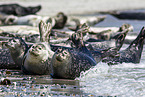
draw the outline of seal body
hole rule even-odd
[[[15,37],[15,38],[10,39],[8,43],[5,44],[5,45],[9,50],[12,58],[15,63],[18,67],[19,68],[21,68],[22,62],[23,57],[25,53],[28,49],[28,46],[27,45],[22,38]]]
[[[140,61],[143,48],[144,41],[145,37],[145,28],[143,27],[140,32],[136,39],[133,41],[132,42],[128,47],[124,50],[119,51],[119,57],[115,58],[117,57],[111,58],[107,57],[104,59],[103,60],[103,61],[108,63],[109,65],[121,63],[125,62],[128,63],[139,63]]]
[[[118,11],[110,12],[110,14],[120,19],[125,19],[134,20],[132,19],[139,20],[145,20],[145,13],[143,11],[135,10],[130,11],[132,10],[128,11]]]
[[[54,53],[51,49],[49,44],[50,36],[49,37],[51,30],[52,27],[50,23],[47,24],[42,21],[39,24],[40,40],[39,42],[32,45],[24,56],[22,64],[22,71],[26,74],[39,74],[37,75],[45,74],[49,74],[51,69],[50,66],[50,62],[52,57]]]
[[[48,43],[43,42],[41,43],[37,43],[32,45],[31,47],[25,55],[23,60],[22,65],[24,73],[29,74],[48,74],[50,71],[49,72],[50,68],[50,62],[53,55],[53,51],[51,51],[50,46],[49,47]]]
[[[0,69],[20,69],[18,65],[16,64],[15,63],[12,58],[9,50],[7,49],[0,49]]]
[[[95,42],[86,42],[88,50],[89,49],[90,50],[103,49],[107,49],[113,47],[111,48],[116,48],[117,50],[121,50],[120,49],[122,46],[124,42],[126,36],[129,30],[125,30],[121,32],[119,34],[119,31],[116,35],[112,36],[113,37],[109,40],[94,40],[96,39],[92,40]]]
[[[65,49],[61,48],[56,51],[52,58],[52,64],[51,62],[53,72],[52,73],[52,77],[58,78],[75,79],[77,77],[79,77],[81,72],[84,71],[85,71],[91,68],[91,67],[96,65],[97,64],[96,62],[89,51],[88,51],[86,47],[82,47],[84,48],[77,49],[71,48],[73,49]]]
[[[24,7],[18,4],[2,4],[4,5],[0,5],[0,12],[10,15],[24,16],[25,15],[34,14],[40,10],[41,8],[41,6],[40,5],[33,7]]]

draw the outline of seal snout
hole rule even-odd
[[[14,42],[9,42],[4,44],[6,45],[5,46],[8,48],[13,48],[14,50],[15,46]]]
[[[67,51],[62,49],[63,48],[61,48],[57,50],[56,59],[57,61],[61,62],[66,59],[66,58],[68,54],[68,52]]]
[[[34,45],[33,45],[29,51],[31,54],[35,55],[35,56],[39,54],[39,53],[42,48],[40,46]]]

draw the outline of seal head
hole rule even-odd
[[[50,59],[52,56],[51,54],[54,54],[48,51],[51,50],[48,48],[51,48],[47,45],[45,44],[47,43],[36,43],[38,44],[34,44],[28,51],[24,57],[23,62],[23,67],[31,74],[46,74],[50,72],[48,71],[47,73],[47,71],[49,67]]]

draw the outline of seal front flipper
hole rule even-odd
[[[123,31],[112,37],[111,39],[115,39],[116,41],[116,45],[115,49],[117,49],[119,51],[122,46],[126,36],[129,30],[127,29]]]
[[[79,28],[75,34],[74,32],[70,38],[72,42],[71,46],[72,44],[72,48],[73,47],[80,52],[84,53],[92,57],[94,57],[92,55],[85,45],[83,39],[83,34],[89,31],[85,28],[87,27],[86,24],[83,24],[80,28],[80,30]]]
[[[26,70],[24,66],[25,58],[26,60],[26,54],[23,58],[21,69],[23,72],[23,74],[32,74]]]
[[[84,46],[83,36],[87,33],[89,32],[89,27],[85,24],[87,23],[85,23],[81,25],[77,28],[75,33],[70,36],[72,37],[68,38],[72,41],[72,45],[71,43],[72,47],[75,46],[73,47],[78,48]]]

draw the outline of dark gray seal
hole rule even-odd
[[[134,20],[132,19],[137,20],[145,20],[145,12],[143,8],[142,10],[140,9],[138,10],[130,10],[118,11],[114,11],[102,12],[100,13],[106,14],[110,14],[120,19],[125,19]]]
[[[18,4],[4,4],[0,5],[0,12],[3,13],[10,15],[22,16],[32,14],[36,14],[41,8],[41,6],[40,5],[32,7],[31,6],[29,7],[24,7]]]
[[[103,59],[103,62],[107,62],[109,65],[121,63],[125,62],[128,63],[139,63],[141,58],[143,47],[145,36],[145,28],[143,27],[140,32],[136,39],[133,41],[132,42],[129,46],[127,46],[129,47],[124,50],[119,51],[119,55],[120,54],[118,58],[114,57],[114,58],[105,57],[107,58]]]
[[[53,29],[60,29],[64,28],[64,27],[67,22],[67,17],[63,12],[59,12],[56,16],[55,18],[54,16],[55,20],[55,26],[54,24]],[[48,22],[50,22],[49,19]]]
[[[58,49],[53,56],[51,62],[53,72],[52,73],[52,77],[57,78],[74,79],[77,77],[79,77],[81,72],[84,71],[85,71],[91,68],[91,67],[96,65],[97,64],[89,50],[86,48],[80,40],[81,39],[75,38],[75,36],[72,37],[74,37],[72,41],[76,44],[76,48],[67,49],[61,48]]]
[[[22,64],[22,71],[26,74],[40,74],[38,75],[45,74],[49,74],[51,69],[50,65],[51,59],[54,53],[51,49],[49,44],[49,40],[50,34],[52,28],[51,24],[47,24],[42,21],[39,23],[40,37],[40,42],[33,44],[29,49],[24,56]]]
[[[22,38],[15,37],[11,39],[10,39],[8,43],[5,43],[5,45],[9,50],[12,58],[16,65],[15,66],[20,69],[21,69],[22,61],[23,57],[25,53],[28,49],[28,46],[27,45]]]
[[[92,67],[96,65],[101,61],[101,59],[107,56],[115,56],[112,54],[114,54],[112,50],[111,54],[109,50],[108,50],[89,51],[85,45],[83,41],[82,34],[81,32],[77,32],[79,33],[74,33],[70,38],[74,46],[72,47],[74,48],[65,48],[63,47],[58,49],[54,54],[51,61],[52,71],[52,77],[57,78],[74,79],[77,77],[79,77],[81,72],[84,71],[88,70]]]

